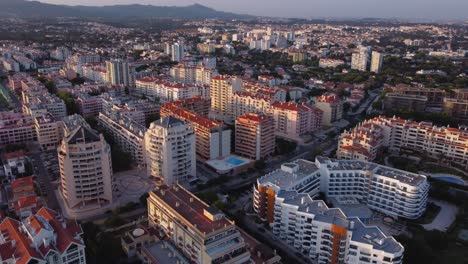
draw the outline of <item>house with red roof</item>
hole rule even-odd
[[[4,219],[0,225],[0,263],[14,263],[19,264],[34,263],[47,264],[51,263],[77,264],[86,263],[85,252],[85,245],[81,236],[83,232],[80,225],[75,221],[70,221],[64,220],[60,214],[48,208],[41,208],[36,214],[32,215],[21,221],[10,218]]]

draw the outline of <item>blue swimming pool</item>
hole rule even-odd
[[[464,185],[466,184],[464,180],[457,178],[449,176],[436,176],[435,179],[443,181],[460,185]]]
[[[245,161],[234,157],[231,157],[227,159],[224,161],[234,166],[238,166],[244,163],[245,163]]]

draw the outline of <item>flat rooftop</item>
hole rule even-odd
[[[367,171],[372,171],[376,175],[398,180],[399,181],[411,185],[416,186],[426,181],[427,177],[423,175],[413,173],[381,165],[375,163],[353,160],[337,160],[324,157],[316,157],[317,161],[322,164],[326,165],[329,170],[336,171],[358,170]]]
[[[305,160],[298,160],[288,163],[283,164],[282,168],[269,173],[258,179],[258,183],[264,185],[271,184],[277,186],[281,189],[287,188],[296,182],[300,181],[304,178],[308,177],[312,174],[318,171],[319,169],[313,162]],[[292,173],[285,170],[294,170],[294,168],[298,168]]]
[[[164,241],[160,241],[150,245],[143,248],[143,251],[147,253],[148,257],[150,257],[150,263],[178,264],[190,264],[189,260],[184,257],[170,242]]]
[[[193,228],[204,234],[208,234],[232,225],[234,224],[228,220],[224,216],[219,220],[210,220],[204,213],[205,210],[210,210],[208,205],[199,199],[194,195],[179,185],[175,185],[171,187],[164,185],[157,190],[153,191],[154,194],[183,218],[187,222],[191,224]]]

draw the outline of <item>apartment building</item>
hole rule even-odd
[[[84,117],[97,117],[102,110],[102,102],[100,97],[96,96],[92,96],[87,93],[81,93],[76,97],[75,101],[78,107],[80,115]]]
[[[231,130],[226,127],[222,122],[218,122],[210,119],[201,114],[187,108],[185,106],[190,107],[194,107],[200,111],[205,112],[205,104],[198,99],[196,100],[185,100],[164,104],[161,109],[161,118],[172,116],[177,118],[187,123],[192,128],[195,133],[196,151],[197,159],[201,161],[205,161],[223,157],[226,157],[231,154]],[[191,102],[200,102],[198,103],[189,103]]]
[[[204,66],[187,66],[183,64],[179,64],[171,68],[170,74],[174,81],[178,82],[205,85],[209,86],[210,84],[211,78],[218,76],[219,74],[215,68],[208,67]]]
[[[274,211],[273,234],[278,238],[292,246],[310,259],[320,264],[333,263],[375,263],[379,264],[394,263],[402,263],[404,247],[392,237],[387,235],[379,228],[375,226],[366,226],[359,218],[349,217],[339,208],[330,208],[321,200],[313,200],[308,194],[295,191],[280,191],[275,202]]]
[[[174,62],[179,62],[183,60],[185,56],[185,45],[181,43],[174,43],[171,47],[171,60]]]
[[[42,115],[36,116],[34,118],[34,123],[35,131],[37,135],[37,140],[43,150],[54,150],[58,145],[61,139],[61,123],[56,121],[56,120],[51,114],[47,113]]]
[[[197,44],[197,50],[202,53],[214,53],[215,51],[215,45],[211,43],[201,43]]]
[[[416,122],[395,117],[391,118],[383,117],[377,117],[365,121],[349,131],[345,131],[341,134],[339,144],[337,155],[340,158],[365,160],[373,160],[376,156],[373,154],[382,146],[387,147],[392,151],[397,152],[404,150],[418,153],[422,153],[438,159],[443,158],[459,164],[468,167],[468,128],[461,126],[458,128],[436,126],[429,122]],[[381,146],[376,143],[374,138],[382,138]],[[366,126],[366,133],[360,132]]]
[[[189,83],[179,83],[171,82],[159,79],[159,78],[146,77],[137,80],[136,85],[135,93],[138,95],[145,96],[153,100],[157,99],[162,102],[166,102],[179,100],[186,99],[194,97],[198,97],[209,98],[209,86]]]
[[[115,144],[119,146],[121,150],[131,155],[133,162],[142,167],[146,166],[145,149],[145,145],[144,136],[147,129],[145,127],[124,115],[115,111],[111,111],[107,113],[99,113],[99,121],[105,130],[109,132],[113,139]]]
[[[424,96],[407,94],[387,93],[385,96],[383,103],[383,110],[408,110],[418,112],[423,112],[425,111],[428,99]]]
[[[83,231],[81,227],[76,221],[70,220],[65,220],[59,213],[47,208],[42,208],[36,214],[32,215],[21,221],[18,221],[11,218],[4,219],[0,225],[0,245],[1,251],[0,258],[0,262],[5,263],[28,263],[51,264],[57,263],[70,264],[86,264],[85,249],[85,244],[82,237]]]
[[[297,160],[293,162],[282,164],[281,168],[267,174],[258,179],[253,192],[253,208],[255,212],[260,218],[269,223],[272,224],[274,220],[274,207],[277,194],[281,191],[287,191],[296,190],[301,193],[305,193],[309,194],[313,197],[319,193],[320,189],[320,172],[314,162],[303,160]]]
[[[222,75],[224,76],[216,76],[211,79],[210,88],[211,108],[212,114],[217,120],[221,120],[232,121],[232,116],[230,113],[231,109],[231,102],[235,92],[238,92],[242,90],[242,81],[239,77],[228,76]]]
[[[149,193],[148,204],[148,212],[149,226],[160,228],[172,243],[177,246],[180,250],[191,262],[199,264],[222,264],[247,263],[251,260],[247,245],[233,221],[229,220],[222,212],[215,208],[208,205],[178,184],[171,187],[164,185]]]
[[[343,115],[343,102],[337,95],[331,94],[329,95],[322,95],[315,98],[315,102],[314,106],[321,110],[323,112],[322,121],[322,126],[331,126],[335,122],[341,120]]]
[[[429,184],[426,176],[396,169],[372,163],[354,160],[335,160],[327,158],[319,157],[316,160],[316,166],[319,168],[321,177],[321,191],[329,198],[355,198],[360,202],[367,205],[371,209],[393,217],[398,217],[410,219],[416,219],[423,215],[426,208],[429,188]]]
[[[110,84],[115,85],[123,85],[127,87],[131,87],[135,85],[135,82],[133,70],[128,61],[125,61],[121,59],[113,59],[115,60],[106,61],[106,65],[107,79]]]
[[[319,61],[319,67],[324,68],[335,68],[341,65],[343,65],[346,63],[342,60],[339,60],[327,58],[321,58]]]
[[[423,214],[426,208],[429,185],[426,176],[408,172],[372,163],[354,160],[336,160],[317,156],[315,162],[300,160],[282,165],[281,169],[269,173],[258,179],[254,191],[253,199],[254,203],[254,211],[263,219],[271,224],[274,218],[273,205],[279,192],[292,190],[302,193],[306,193],[312,197],[321,192],[325,194],[327,198],[345,199],[350,198],[356,199],[359,203],[367,205],[371,209],[393,217],[399,217],[411,219],[417,219]]]
[[[253,160],[259,160],[267,158],[275,152],[275,132],[274,121],[272,117],[261,114],[254,114],[252,113],[241,116],[235,120],[235,153]]]
[[[50,113],[55,119],[60,120],[67,116],[67,109],[64,101],[57,97],[56,95],[50,94],[45,90],[39,90],[34,92],[30,91],[23,91],[23,111],[25,114],[33,116],[38,114],[42,114],[46,112]]]
[[[369,47],[361,47],[358,52],[356,52],[352,53],[351,69],[354,69],[360,71],[367,71],[369,63],[371,59],[371,48]]]
[[[468,89],[454,89],[453,92],[454,94],[450,97],[445,97],[443,103],[443,108],[444,112],[449,114],[450,116],[463,120],[468,120]]]
[[[399,84],[394,87],[390,87],[394,93],[406,95],[412,95],[423,96],[427,98],[427,107],[441,107],[446,96],[446,92],[442,89],[436,88],[428,88],[420,86],[411,86],[404,84]]]
[[[157,178],[166,184],[172,184],[178,181],[187,180],[196,177],[196,161],[195,136],[193,130],[189,125],[178,119],[171,116],[167,116],[151,124],[144,137],[145,141],[147,170],[148,175]]]
[[[292,102],[277,102],[272,104],[272,115],[275,121],[275,130],[277,136],[287,138],[293,140],[299,140],[301,136],[305,135],[307,133],[316,131],[320,129],[322,123],[323,111],[311,105],[305,105]]]
[[[115,184],[113,176],[110,147],[106,142],[102,134],[99,135],[86,124],[82,117],[76,115],[64,121],[64,134],[65,136],[57,150],[61,179],[60,193],[64,201],[64,207],[70,217],[79,219],[88,216],[102,213],[103,208],[112,204],[114,197]]]
[[[272,105],[276,101],[275,97],[259,94],[261,93],[241,92],[237,92],[233,94],[230,105],[231,109],[230,114],[230,119],[234,120],[241,116],[251,113],[270,114]]]
[[[0,112],[0,145],[23,143],[34,141],[37,139],[33,120],[31,116],[25,115],[21,113],[9,112]]]
[[[384,55],[381,53],[376,51],[372,51],[372,54],[370,67],[370,71],[376,73],[380,73],[382,68],[383,61]]]

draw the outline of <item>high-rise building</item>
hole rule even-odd
[[[222,122],[217,122],[206,117],[206,115],[209,110],[209,100],[205,100],[200,98],[191,98],[193,99],[182,100],[170,103],[164,104],[161,109],[161,117],[166,117],[173,116],[187,123],[192,128],[195,133],[196,139],[196,154],[198,160],[203,161],[225,157],[231,154],[231,130],[226,127]]]
[[[358,52],[353,53],[352,56],[351,69],[354,69],[360,71],[367,71],[371,56],[371,48],[369,47],[361,47]]]
[[[314,200],[307,194],[294,191],[280,191],[275,202],[274,211],[273,235],[294,247],[306,257],[310,259],[315,263],[354,263],[401,264],[403,260],[404,247],[391,236],[387,236],[378,226],[366,226],[358,217],[348,217],[340,208],[329,208],[323,200]]]
[[[108,82],[112,84],[113,85],[123,85],[129,87],[134,86],[135,81],[132,69],[127,61],[120,59],[113,59],[115,60],[106,61],[106,66],[108,77]]]
[[[235,125],[235,149],[237,154],[253,160],[257,160],[264,159],[273,154],[275,147],[274,121],[272,117],[261,114],[247,114],[237,118]]]
[[[196,177],[195,135],[191,127],[175,117],[168,116],[152,123],[147,131],[145,135],[145,143],[148,175],[159,179],[166,184],[172,184],[180,180],[188,180],[192,177]]]
[[[251,262],[247,245],[233,221],[227,219],[223,213],[217,209],[209,206],[191,193],[178,184],[171,187],[164,185],[149,193],[148,204],[148,218],[150,226],[156,227],[164,233],[173,244],[175,244],[192,263],[203,264],[215,264],[224,263],[228,264],[241,263],[247,263]]]
[[[73,116],[64,121],[64,138],[61,144],[58,148],[58,156],[61,179],[60,193],[63,198],[65,208],[70,218],[81,218],[101,213],[104,208],[112,204],[114,197],[115,182],[113,176],[110,146],[106,142],[102,134],[100,135],[96,134],[82,118],[78,116]]]
[[[372,51],[372,55],[371,62],[370,71],[376,73],[380,73],[382,66],[383,61],[383,57],[384,57],[382,53],[376,51]]]
[[[177,62],[178,62],[182,61],[185,55],[185,49],[184,44],[180,43],[176,43],[171,46],[171,55],[172,61]]]
[[[210,87],[211,107],[212,113],[215,118],[219,120],[229,120],[231,117],[231,103],[234,93],[242,90],[242,80],[239,78],[231,76],[227,76],[216,76],[211,79]]]

